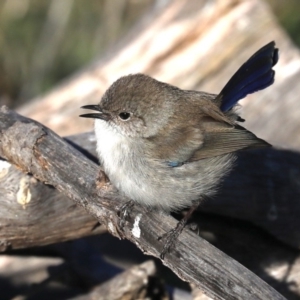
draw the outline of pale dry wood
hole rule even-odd
[[[0,201],[1,205],[0,216],[0,251],[46,245],[65,241],[78,238],[85,236],[103,233],[107,230],[102,226],[82,208],[76,205],[67,197],[49,185],[45,185],[37,180],[29,174],[25,174],[19,169],[5,161],[0,160]],[[81,143],[86,145],[86,149],[82,152],[88,153],[88,146],[92,147],[96,144],[87,141],[89,137],[85,135],[80,137]],[[71,138],[67,141],[71,142]],[[93,154],[90,154],[91,159]]]
[[[123,75],[140,72],[148,74],[158,79],[186,89],[195,89],[218,93],[236,69],[258,49],[271,40],[275,40],[280,50],[280,60],[276,68],[276,83],[266,90],[249,96],[242,102],[243,106],[242,115],[247,119],[245,126],[273,144],[294,149],[300,149],[300,117],[300,106],[298,96],[300,92],[299,78],[300,74],[300,57],[299,52],[276,21],[269,7],[261,0],[230,0],[226,1],[216,0],[176,0],[174,1],[157,1],[152,10],[148,11],[128,34],[108,51],[106,55],[101,57],[44,96],[39,97],[26,106],[19,109],[21,113],[40,121],[47,126],[64,135],[82,132],[90,129],[92,125],[91,121],[78,119],[80,112],[80,106],[99,102],[103,93],[113,81]]]
[[[147,261],[139,265],[134,266],[120,274],[105,282],[97,286],[88,294],[73,298],[73,300],[94,300],[98,299],[105,300],[119,300],[124,299],[128,300],[143,299],[155,299],[168,300],[169,298],[165,290],[163,288],[161,283],[160,285],[157,277],[155,282],[156,269],[155,265],[153,261]]]
[[[100,173],[95,183],[98,167],[79,152],[50,130],[37,123],[8,110],[5,106],[0,111],[0,156],[19,167],[24,172],[33,174],[36,178],[45,183],[52,185],[90,213],[114,235],[129,239],[139,247],[144,253],[159,257],[163,244],[157,238],[175,226],[176,222],[173,218],[159,214],[153,210],[149,212],[146,208],[135,205],[132,210],[124,227],[120,229],[117,213],[120,205],[126,201],[117,191],[104,180]],[[184,230],[178,239],[175,248],[167,255],[163,263],[170,268],[182,279],[194,284],[214,299],[245,299],[249,298],[258,299],[286,299],[259,278],[234,260],[188,230]]]

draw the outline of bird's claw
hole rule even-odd
[[[160,254],[160,258],[163,260],[166,254],[170,252],[171,248],[175,245],[176,241],[183,230],[186,224],[186,221],[187,220],[183,219],[177,223],[176,227],[172,229],[158,238],[158,240],[160,240],[165,239],[166,241]]]

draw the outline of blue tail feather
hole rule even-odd
[[[273,84],[275,72],[272,68],[278,61],[279,56],[277,47],[275,49],[275,43],[271,42],[260,49],[245,62],[231,78],[222,90],[218,96],[221,100],[221,104],[220,109],[223,111],[227,111],[231,109],[239,100],[243,98],[247,95],[263,89]]]

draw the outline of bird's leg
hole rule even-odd
[[[118,213],[118,215],[120,219],[119,224],[119,228],[123,230],[126,220],[127,216],[129,215],[131,210],[134,205],[134,201],[132,200],[130,200],[126,202],[119,208]]]
[[[164,259],[165,255],[174,245],[179,235],[180,235],[187,223],[187,222],[193,213],[197,208],[199,205],[199,201],[192,206],[181,220],[177,223],[176,227],[172,229],[168,232],[158,238],[158,240],[165,239],[166,239],[166,241],[161,252],[160,257],[162,259]]]

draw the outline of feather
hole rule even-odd
[[[231,110],[239,100],[244,98],[247,95],[263,89],[273,84],[275,72],[272,68],[278,61],[279,53],[274,42],[270,42],[259,50],[246,61],[231,78],[216,98],[216,102],[220,104],[221,111],[225,112]]]
[[[231,126],[215,122],[213,126],[210,125],[205,131],[205,136],[203,145],[200,149],[196,150],[192,156],[188,161],[194,161],[211,157],[222,155],[244,149],[267,147],[272,146],[263,140],[258,138],[252,133],[246,129],[239,125]]]

